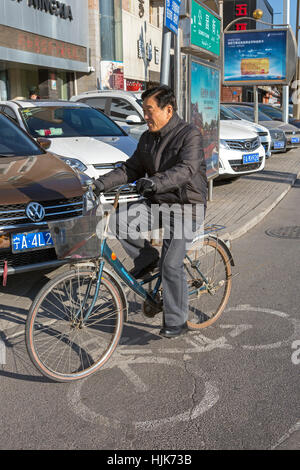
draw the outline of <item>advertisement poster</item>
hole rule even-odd
[[[101,61],[101,89],[106,90],[124,90],[124,68],[122,62],[110,61]]]
[[[207,171],[207,177],[211,179],[218,176],[218,153],[219,131],[219,111],[220,77],[220,70],[192,60],[191,65],[191,101],[190,105],[191,121],[194,124],[200,129],[203,139],[204,148]]]
[[[283,30],[259,31],[252,32],[230,33],[224,34],[224,83],[237,84],[243,84],[243,82],[252,82],[256,84],[267,81],[272,83],[279,82],[286,79],[286,50],[287,32]]]

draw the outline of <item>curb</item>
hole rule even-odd
[[[274,195],[269,196],[263,203],[261,211],[257,215],[253,215],[252,219],[250,215],[250,220],[246,220],[242,225],[238,224],[233,225],[231,229],[224,234],[219,237],[225,241],[228,240],[232,241],[240,237],[246,233],[254,227],[260,222],[270,213],[272,209],[278,205],[280,201],[284,198],[294,184],[296,180],[300,177],[300,171],[298,174],[294,174],[291,180],[287,185],[286,189],[284,189],[274,200]],[[249,213],[244,216],[245,219],[249,219]]]

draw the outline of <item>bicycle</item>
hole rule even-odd
[[[113,209],[102,213],[101,241],[96,235],[95,218],[83,216],[73,219],[48,223],[58,256],[69,259],[71,264],[69,271],[65,271],[49,281],[39,292],[33,302],[26,321],[25,340],[28,353],[33,364],[46,378],[59,382],[69,382],[85,378],[96,372],[109,360],[120,341],[123,325],[128,319],[128,305],[122,282],[144,301],[143,314],[152,320],[162,309],[162,290],[160,273],[155,273],[140,281],[132,277],[127,270],[107,244],[109,217],[117,207],[121,192],[133,185],[122,185],[116,193]],[[185,258],[185,265],[189,290],[189,314],[188,323],[189,329],[196,330],[210,326],[220,317],[229,299],[232,282],[231,268],[234,264],[231,253],[225,242],[218,238],[218,231],[225,227],[214,225],[206,228],[204,233],[194,239]],[[145,289],[154,282],[154,289]]]

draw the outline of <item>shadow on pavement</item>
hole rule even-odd
[[[287,184],[292,182],[290,181],[294,179],[298,176],[294,173],[277,171],[268,170],[264,170],[260,173],[257,173],[241,176],[241,178],[249,180],[256,180],[260,181],[264,180],[270,182],[278,183],[282,183]]]

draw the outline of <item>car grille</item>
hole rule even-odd
[[[52,248],[48,249],[44,249],[35,251],[19,253],[4,252],[0,254],[0,268],[3,268],[4,264],[4,261],[7,261],[8,268],[15,268],[35,264],[39,264],[51,261],[57,260],[55,249]]]
[[[236,172],[240,172],[249,171],[257,169],[261,166],[263,158],[264,157],[259,157],[259,162],[253,163],[243,164],[243,161],[241,160],[229,160],[229,163],[232,169]]]
[[[268,132],[264,131],[261,131],[257,133],[259,134],[257,135],[262,136],[268,136]]]
[[[250,140],[226,140],[227,145],[231,148],[229,149],[240,150],[251,151],[257,149],[260,145],[260,141],[259,136],[255,138]]]
[[[69,199],[46,201],[39,201],[45,210],[45,218],[40,222],[45,223],[48,221],[68,218],[78,216],[82,214],[83,206],[83,201],[82,197],[76,197]],[[25,211],[27,204],[15,204],[11,205],[0,205],[0,228],[5,229],[34,223],[27,216]]]

